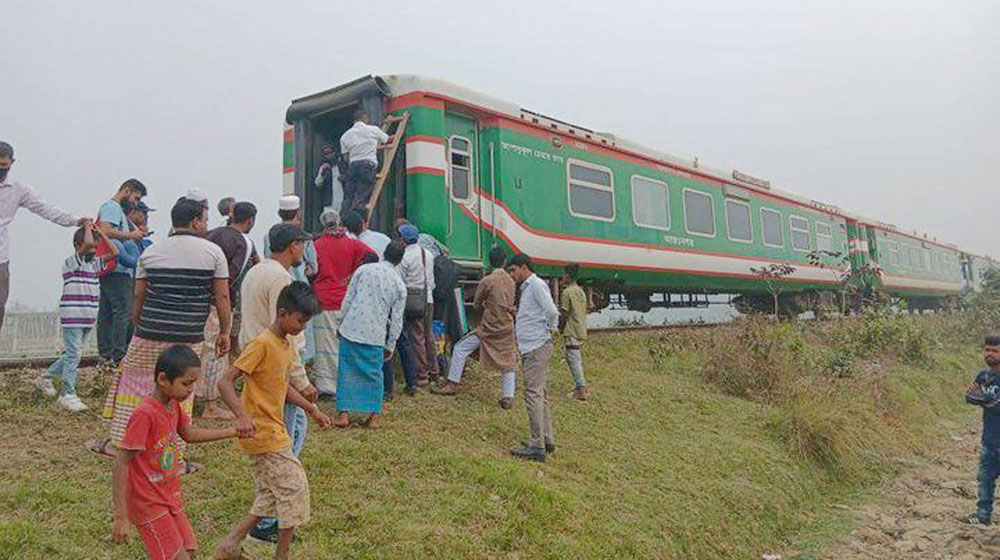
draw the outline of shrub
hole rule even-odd
[[[795,325],[791,323],[776,324],[760,316],[750,316],[739,319],[733,327],[717,329],[713,334],[712,344],[708,349],[703,373],[706,380],[718,386],[724,392],[733,396],[754,398],[768,402],[774,400],[785,389],[791,378],[798,374],[797,357],[804,350],[804,344]]]

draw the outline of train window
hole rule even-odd
[[[752,242],[753,238],[751,221],[750,206],[746,202],[730,199],[726,199],[725,205],[726,207],[727,229],[728,235],[730,240],[742,242]]]
[[[788,219],[791,232],[791,241],[793,249],[800,251],[809,251],[811,247],[808,221],[802,217],[792,216]]]
[[[650,228],[666,230],[670,229],[670,218],[669,191],[666,183],[633,174],[631,181],[633,218],[636,225]]]
[[[613,221],[615,216],[613,178],[609,168],[586,163],[576,160],[568,160],[567,184],[570,214],[575,216],[605,221]]]
[[[816,230],[817,250],[833,252],[833,247],[832,228],[830,224],[816,222],[815,226]]]
[[[763,239],[764,245],[775,247],[783,247],[781,215],[779,211],[766,208],[761,208],[761,219]]]
[[[886,244],[889,264],[893,266],[900,266],[899,251],[899,246],[898,242],[889,241]]]
[[[472,171],[471,166],[472,159],[471,154],[471,143],[468,139],[458,136],[451,136],[449,143],[449,175],[451,191],[451,197],[463,200],[470,198],[470,179]]]
[[[690,189],[684,189],[683,193],[684,203],[685,226],[688,233],[703,236],[714,237],[716,233],[713,198],[710,194]]]

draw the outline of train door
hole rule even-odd
[[[480,205],[478,142],[478,125],[474,119],[453,113],[446,113],[445,124],[445,142],[447,166],[445,181],[449,199],[448,228],[446,242],[450,249],[452,258],[461,261],[481,261],[481,232],[479,219]]]
[[[881,253],[877,241],[876,230],[873,228],[866,228],[867,230],[868,253],[871,260],[880,263],[881,257]]]

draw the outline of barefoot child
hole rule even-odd
[[[219,381],[219,392],[236,416],[238,435],[248,438],[239,442],[243,451],[248,454],[252,473],[257,490],[254,502],[248,515],[236,525],[218,547],[217,558],[241,558],[241,542],[263,517],[276,517],[278,521],[277,559],[287,559],[294,529],[308,522],[310,515],[310,501],[307,477],[302,465],[291,451],[291,441],[283,421],[285,398],[303,409],[324,429],[332,422],[316,405],[305,398],[289,384],[288,373],[295,359],[296,348],[293,337],[303,331],[307,323],[319,310],[319,305],[311,288],[306,283],[295,281],[283,288],[277,298],[275,320],[270,326],[247,345],[230,370]],[[245,377],[242,398],[237,397],[234,382],[240,375]]]
[[[986,336],[984,346],[984,359],[989,368],[980,372],[976,377],[966,394],[966,401],[971,404],[983,407],[982,420],[983,424],[980,457],[977,477],[978,483],[977,512],[968,517],[967,522],[976,525],[991,525],[996,480],[1000,472],[1000,336]]]
[[[126,540],[129,520],[135,525],[151,559],[189,559],[197,548],[198,544],[184,510],[181,491],[178,445],[180,438],[189,443],[208,442],[236,436],[236,429],[198,429],[190,427],[190,418],[181,409],[179,403],[189,397],[200,375],[200,360],[193,350],[184,344],[167,347],[159,356],[155,366],[155,388],[151,397],[146,397],[130,418],[115,459],[116,483],[113,488],[114,520],[111,538],[118,543]]]

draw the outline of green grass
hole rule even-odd
[[[521,402],[507,412],[496,406],[500,378],[473,372],[459,397],[400,396],[390,406],[380,430],[311,430],[303,455],[312,493],[312,522],[300,532],[292,553],[297,558],[530,557],[758,558],[765,552],[814,549],[849,530],[851,519],[830,504],[857,501],[871,484],[893,474],[900,457],[919,452],[948,429],[947,421],[968,422],[974,411],[961,406],[961,390],[975,368],[975,351],[964,347],[954,357],[942,352],[935,366],[887,364],[878,383],[837,381],[852,397],[829,400],[830,384],[804,387],[793,397],[771,402],[728,395],[704,379],[703,365],[724,349],[705,343],[697,333],[676,335],[622,334],[596,336],[584,351],[594,393],[587,404],[570,400],[571,378],[562,359],[555,359],[550,379],[558,450],[545,465],[510,459],[507,450],[527,435],[527,419]],[[141,544],[110,544],[110,464],[83,450],[83,441],[106,434],[106,425],[94,414],[71,416],[29,389],[30,372],[0,373],[0,430],[4,466],[0,471],[0,558],[141,558]],[[206,465],[206,470],[183,481],[188,513],[206,553],[249,508],[254,493],[247,462],[230,441],[191,447],[191,458]],[[106,387],[87,370],[81,379],[82,397],[96,409]],[[834,430],[856,432],[856,440],[800,444]],[[854,465],[837,463],[843,455],[879,470],[874,476],[855,476]],[[888,428],[873,432],[854,425],[878,417]],[[254,543],[247,552],[265,558],[270,548]],[[810,445],[831,451],[833,458],[812,455]]]

